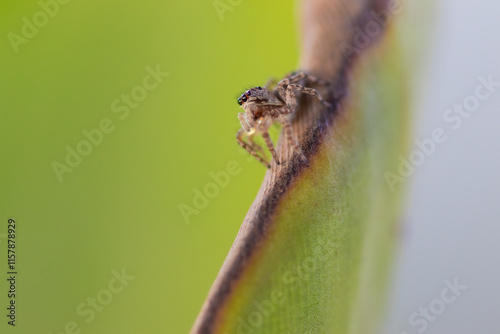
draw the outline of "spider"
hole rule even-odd
[[[265,156],[262,147],[254,142],[253,137],[257,134],[261,134],[271,154],[277,165],[281,165],[268,132],[269,127],[275,122],[279,122],[284,128],[285,135],[287,140],[296,151],[300,153],[301,157],[307,162],[307,160],[293,133],[289,117],[295,110],[297,106],[296,95],[296,91],[316,96],[321,103],[327,108],[331,108],[331,105],[323,99],[316,89],[302,86],[300,82],[305,79],[315,84],[327,85],[327,83],[303,72],[297,72],[286,77],[275,85],[274,89],[270,89],[275,80],[270,80],[264,88],[259,86],[250,89],[241,95],[238,99],[238,103],[245,111],[237,115],[243,128],[238,131],[236,137],[238,144],[246,150],[266,167],[270,169],[270,163]],[[247,142],[242,138],[247,137]]]

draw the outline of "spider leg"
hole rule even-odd
[[[252,132],[247,134],[248,142],[252,149],[261,153],[264,154],[264,151],[262,147],[253,140],[255,132]]]
[[[262,134],[262,136],[268,148],[271,153],[274,160],[276,161],[277,165],[280,165],[280,162],[278,158],[272,141],[268,132],[268,129],[271,123],[270,124],[270,119],[265,119],[264,121],[260,123],[258,129]]]
[[[298,72],[292,72],[287,78],[289,79],[289,83],[294,82],[300,81],[301,80],[307,76],[308,75],[304,72],[300,71]]]
[[[281,98],[284,99],[286,98],[286,87],[291,83],[290,78],[285,78],[283,79],[277,83],[276,88]]]
[[[293,113],[297,106],[297,99],[294,91],[292,90],[295,89],[302,91],[303,85],[297,83],[309,76],[303,72],[298,72],[296,73],[292,73],[290,76],[286,77],[279,82],[276,87],[281,98],[286,102],[287,110],[285,114]],[[319,93],[315,89],[309,88],[311,90],[316,91],[317,95],[321,97]]]
[[[297,106],[296,99],[296,98],[294,90],[297,90],[303,93],[311,95],[316,96],[321,103],[327,108],[331,108],[331,104],[325,101],[323,98],[316,89],[311,88],[302,86],[297,84],[291,84],[287,86],[286,91],[286,99],[287,107],[290,109],[295,110],[296,104]]]
[[[295,151],[299,153],[304,161],[308,164],[309,162],[298,142],[296,138],[293,134],[292,126],[289,120],[284,116],[283,116],[278,119],[278,120],[283,126],[285,134],[287,140],[292,146]]]
[[[305,75],[302,77],[306,79],[306,81],[316,84],[326,86],[331,84],[328,81],[322,80],[311,75],[307,74],[303,72],[301,72]]]
[[[304,79],[309,82],[312,83],[320,85],[327,85],[331,84],[328,81],[322,80],[314,76],[308,74],[302,71],[297,71],[299,72],[293,72],[288,76],[285,78],[289,80],[288,84],[292,83],[296,83]]]
[[[249,135],[249,141],[250,141],[255,145],[250,145],[246,142],[243,139],[244,134],[246,134],[245,130],[244,129],[240,129],[237,133],[236,137],[238,144],[242,147],[253,156],[261,163],[267,168],[270,168],[270,164],[263,158],[257,154],[255,150],[255,146],[259,147],[260,151],[262,151],[262,148],[255,144],[251,138],[252,134]]]

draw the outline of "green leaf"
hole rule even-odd
[[[399,193],[398,181],[391,187],[386,178],[386,172],[397,172],[399,155],[404,154],[407,146],[408,125],[406,76],[400,48],[396,36],[389,27],[370,40],[370,45],[347,57],[339,51],[342,42],[353,43],[354,30],[344,28],[350,24],[364,28],[370,10],[381,10],[380,1],[366,1],[366,6],[317,0],[304,3],[303,52],[302,67],[305,71],[334,83],[330,88],[318,89],[332,103],[337,102],[333,110],[325,110],[316,100],[306,97],[301,100],[299,111],[293,121],[293,128],[309,160],[308,166],[281,140],[278,146],[280,157],[288,163],[282,167],[274,165],[268,173],[214,284],[191,333],[369,333],[375,330],[383,308],[388,269],[397,232]]]

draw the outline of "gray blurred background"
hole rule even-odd
[[[484,99],[470,115],[454,121],[443,119],[459,114],[447,110],[465,102],[473,109],[475,90],[480,83],[478,76],[486,78],[491,75],[494,81],[500,82],[500,0],[467,1],[463,0],[443,0],[436,8],[438,15],[434,15],[429,44],[423,57],[418,76],[415,80],[417,94],[414,109],[414,140],[423,140],[431,137],[434,129],[442,128],[448,138],[445,142],[437,145],[435,150],[406,182],[407,200],[401,239],[391,287],[390,307],[381,334],[423,333],[430,334],[500,333],[500,100],[500,87],[495,88],[489,97]],[[420,19],[412,29],[425,29],[431,20]],[[417,8],[422,5],[414,0],[410,6]],[[448,285],[460,285],[454,292]]]

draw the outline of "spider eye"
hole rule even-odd
[[[262,90],[262,87],[258,86],[257,88],[260,90]]]
[[[238,104],[241,105],[242,105],[242,101],[241,98],[242,97],[238,98]]]
[[[245,102],[247,101],[247,96],[245,95],[244,94],[241,98],[242,101]]]
[[[249,89],[246,93],[246,95],[250,96],[251,95],[251,91]]]

